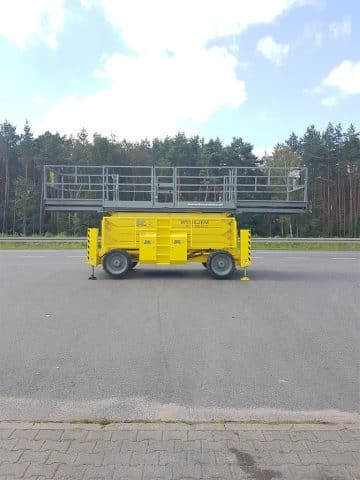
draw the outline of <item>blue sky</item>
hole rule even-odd
[[[205,0],[172,0],[0,0],[0,54],[1,64],[0,87],[0,121],[7,119],[21,128],[27,118],[37,135],[47,129],[65,134],[75,134],[84,126],[91,134],[95,132],[133,140],[175,134],[178,130],[208,138],[219,136],[225,143],[234,136],[240,136],[254,144],[260,151],[284,140],[293,130],[300,135],[310,123],[324,129],[328,121],[348,126],[351,121],[359,128],[360,94],[360,3],[356,0]],[[24,13],[19,23],[19,10]]]

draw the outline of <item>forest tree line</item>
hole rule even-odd
[[[262,236],[285,235],[323,237],[360,237],[360,136],[352,124],[346,130],[340,125],[328,124],[326,130],[321,132],[311,124],[301,138],[293,133],[284,141],[276,145],[272,154],[259,159],[255,156],[252,145],[239,137],[235,138],[226,146],[219,138],[206,140],[198,136],[188,137],[181,133],[173,137],[136,142],[120,141],[114,136],[109,138],[96,134],[90,139],[84,128],[75,138],[47,132],[35,138],[27,121],[22,132],[18,132],[15,126],[5,120],[0,126],[0,233],[4,235],[24,235],[43,234],[84,235],[87,227],[98,224],[99,216],[94,213],[73,213],[45,212],[43,205],[43,166],[47,164],[59,165],[138,165],[179,166],[256,166],[260,165],[277,166],[307,166],[309,170],[308,194],[312,212],[301,215],[242,214],[238,219],[242,226],[251,227],[253,234]]]

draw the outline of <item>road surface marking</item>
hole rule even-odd
[[[332,257],[332,259],[339,260],[356,260],[359,258],[357,257]]]
[[[310,257],[300,256],[288,256],[284,258],[289,259],[300,259],[305,260],[303,259],[307,259]]]

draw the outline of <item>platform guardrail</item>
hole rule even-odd
[[[262,213],[301,213],[308,210],[307,188],[308,178],[308,171],[306,167],[238,167],[232,166],[208,167],[107,166],[88,166],[44,165],[44,206],[47,211],[95,211],[101,213],[109,211],[227,211]]]

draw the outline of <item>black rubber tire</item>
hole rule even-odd
[[[132,265],[130,267],[131,270],[135,268],[138,263],[137,261],[132,261]]]
[[[228,252],[224,250],[220,250],[214,252],[209,255],[207,263],[207,268],[209,272],[214,278],[219,279],[226,279],[230,277],[234,273],[235,267],[235,262],[233,256]]]
[[[207,262],[202,262],[203,267],[206,269],[207,269]]]
[[[122,278],[126,276],[132,267],[133,261],[129,254],[125,251],[120,249],[115,249],[110,251],[104,256],[103,261],[103,267],[106,272],[111,276],[115,278]]]

